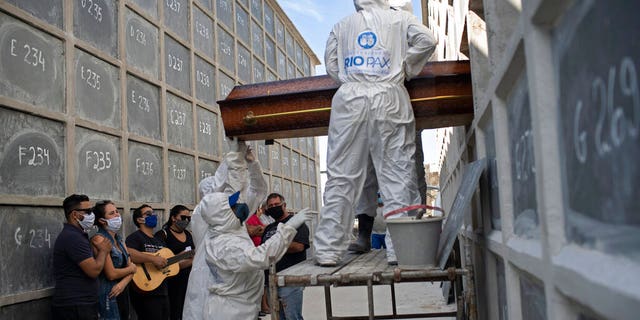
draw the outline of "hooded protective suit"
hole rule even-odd
[[[183,314],[183,319],[214,319],[206,313],[205,305],[209,296],[208,288],[212,287],[218,280],[216,270],[207,265],[205,248],[207,243],[204,239],[209,236],[209,225],[203,218],[203,209],[211,209],[210,204],[205,201],[210,194],[222,192],[227,197],[237,191],[241,191],[240,201],[246,203],[250,210],[256,210],[259,204],[266,196],[268,191],[267,186],[262,174],[262,170],[258,161],[248,162],[244,159],[248,149],[244,143],[230,142],[229,147],[230,151],[225,155],[224,160],[216,172],[215,176],[206,178],[200,182],[199,188],[202,199],[194,211],[191,223],[196,250],[188,285]],[[231,211],[232,219],[238,220]],[[245,235],[247,230],[243,228]]]
[[[343,19],[333,27],[326,45],[325,62],[327,73],[342,84],[333,98],[328,137],[328,151],[327,155],[328,175],[324,196],[324,203],[314,242],[317,263],[329,265],[340,260],[348,245],[347,236],[354,219],[353,201],[359,197],[364,185],[369,156],[374,167],[385,205],[385,213],[421,202],[417,189],[414,163],[415,149],[415,123],[408,93],[403,83],[419,74],[435,47],[436,42],[431,33],[418,19],[409,12],[391,10],[388,0],[354,0],[357,12]]]

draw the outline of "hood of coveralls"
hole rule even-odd
[[[242,226],[232,210],[229,203],[229,195],[221,192],[216,192],[205,195],[200,204],[201,208],[200,210],[203,220],[208,224],[209,230],[213,231],[215,235],[226,233],[230,233],[238,230],[242,230]]]
[[[389,3],[390,7],[395,9],[400,10],[406,11],[413,14],[413,8],[411,0],[389,0]]]
[[[381,9],[388,9],[390,8],[388,0],[354,0],[354,5],[357,11],[365,10],[369,10],[374,8]]]

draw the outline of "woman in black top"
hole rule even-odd
[[[190,232],[186,229],[191,219],[191,213],[189,209],[182,205],[176,205],[170,211],[170,217],[161,230],[156,233],[156,237],[163,239],[167,247],[175,254],[196,249]],[[185,297],[193,258],[190,258],[179,261],[180,271],[176,276],[168,278],[168,288],[170,304],[170,319],[175,320],[182,319],[182,315]]]

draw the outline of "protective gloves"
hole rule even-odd
[[[301,210],[286,222],[285,224],[292,227],[296,229],[303,225],[305,222],[310,221],[314,218],[316,214],[308,208],[305,208]]]

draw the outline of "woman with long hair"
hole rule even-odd
[[[156,238],[163,239],[166,245],[175,255],[185,251],[195,250],[195,246],[191,232],[186,229],[191,220],[191,213],[189,209],[182,205],[175,205],[170,211],[170,215],[168,221],[163,225],[162,229],[155,234]],[[179,264],[180,270],[178,274],[172,277],[168,278],[168,285],[170,313],[170,320],[177,320],[182,319],[182,315],[185,297],[193,258],[180,260]]]
[[[99,318],[113,320],[121,319],[125,320],[129,320],[129,302],[128,285],[136,271],[136,266],[131,261],[126,247],[121,237],[118,233],[122,225],[122,219],[120,214],[112,201],[107,200],[97,202],[93,210],[95,217],[95,223],[98,227],[98,233],[94,236],[101,236],[109,240],[112,245],[110,254],[106,258],[104,268],[99,277]]]

